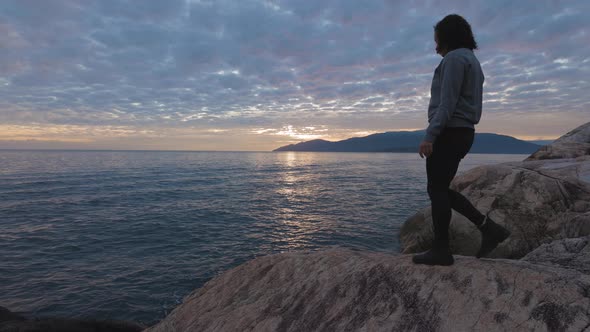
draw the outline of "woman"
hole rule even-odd
[[[435,51],[443,57],[434,74],[431,87],[431,98],[428,110],[428,127],[424,138],[419,148],[420,157],[426,156],[427,190],[431,201],[434,236],[433,248],[424,253],[413,256],[413,261],[418,264],[439,265],[452,265],[454,260],[449,247],[448,231],[452,208],[466,217],[478,227],[482,234],[481,248],[475,257],[479,258],[486,255],[509,236],[510,232],[490,219],[489,215],[483,215],[461,194],[448,188],[457,171],[460,160],[464,158],[472,146],[475,132],[474,127],[480,120],[482,109],[482,90],[484,77],[480,64],[473,51],[478,48],[469,24],[462,16],[454,14],[447,16],[434,26]]]

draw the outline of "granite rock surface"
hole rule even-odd
[[[453,266],[430,266],[413,264],[411,255],[365,252],[334,248],[315,252],[291,252],[259,257],[226,272],[210,281],[187,297],[184,302],[159,323],[145,331],[153,332],[192,331],[582,331],[590,326],[590,276],[577,270],[550,265],[541,265],[522,260],[476,258],[457,255]]]

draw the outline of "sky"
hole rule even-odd
[[[475,51],[485,75],[482,117],[475,131],[509,135],[523,140],[555,139],[590,119],[590,0],[568,1],[517,0],[453,1],[300,0],[294,1],[269,0],[211,1],[161,0],[113,1],[2,0],[0,6],[0,148],[267,151],[289,144],[314,139],[338,140],[381,132],[426,129],[431,77],[442,58],[434,51],[433,26],[447,14],[458,13],[470,23],[480,49]]]

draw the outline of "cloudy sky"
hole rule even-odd
[[[479,48],[476,52],[485,74],[483,116],[475,131],[500,133],[523,139],[553,139],[590,120],[590,0],[569,1],[471,1],[277,0],[203,1],[181,0],[94,1],[4,0],[0,4],[0,148],[172,149],[177,150],[270,150],[286,144],[318,138],[336,140],[379,132],[426,129],[430,82],[441,57],[434,52],[433,25],[449,13],[459,13],[471,23]]]

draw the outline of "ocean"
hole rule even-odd
[[[217,275],[257,256],[300,250],[317,250],[335,246],[362,250],[399,253],[398,231],[407,218],[430,204],[426,189],[425,160],[415,153],[214,152],[132,151],[26,151],[0,150],[0,306],[34,317],[50,316],[129,320],[151,325],[160,320],[182,301],[183,297]],[[524,160],[528,155],[502,154],[468,154],[459,167],[458,174],[479,165]]]

